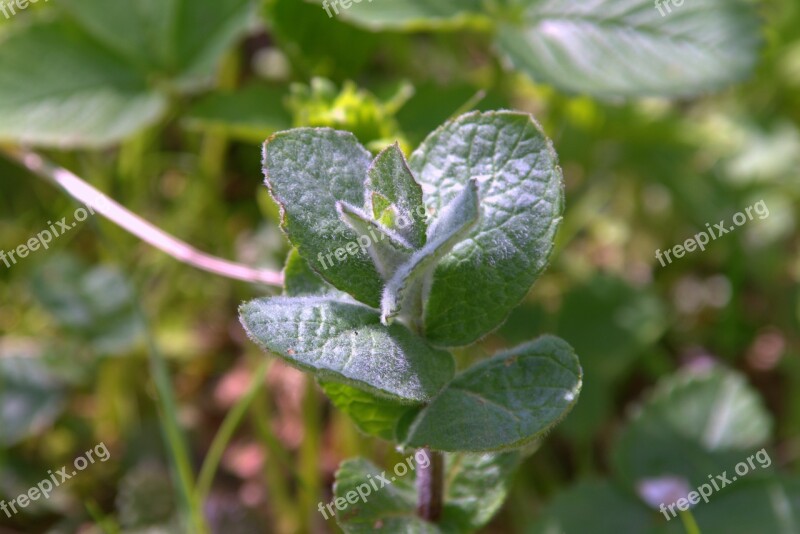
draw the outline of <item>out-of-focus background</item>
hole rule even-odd
[[[317,503],[330,501],[332,477],[341,459],[361,454],[389,467],[401,458],[390,443],[361,435],[346,416],[332,408],[313,381],[278,361],[259,369],[266,356],[247,340],[236,316],[239,302],[280,291],[195,270],[150,247],[98,215],[89,214],[62,189],[30,173],[13,156],[28,149],[73,172],[148,221],[204,251],[250,265],[280,271],[289,247],[278,227],[279,214],[262,183],[260,144],[273,132],[297,126],[330,126],[351,131],[373,151],[399,140],[407,153],[446,118],[463,111],[508,108],[531,111],[554,142],[565,175],[567,206],[550,267],[503,327],[473,347],[458,352],[460,365],[543,333],[555,332],[575,347],[584,368],[584,388],[576,408],[527,458],[514,478],[506,504],[484,532],[682,532],[683,526],[649,507],[640,482],[668,467],[695,486],[764,446],[772,463],[697,506],[695,515],[704,533],[800,533],[800,235],[800,5],[794,0],[766,0],[757,4],[762,39],[754,72],[718,90],[678,98],[594,96],[542,81],[503,53],[485,16],[419,17],[404,27],[369,19],[368,3],[330,17],[322,5],[297,0],[164,2],[180,12],[167,20],[147,1],[56,0],[20,6],[7,0],[0,6],[0,148],[0,249],[7,254],[46,230],[60,234],[44,247],[0,264],[0,498],[9,501],[94,450],[94,460],[51,493],[13,514],[0,509],[0,533],[183,532],[192,513],[217,533],[339,532],[317,512]],[[749,208],[748,221],[697,250],[662,263],[656,255],[723,221],[727,226]],[[160,46],[170,30],[182,35],[175,46]]]

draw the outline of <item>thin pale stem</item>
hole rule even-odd
[[[283,281],[282,273],[258,269],[206,254],[167,233],[128,210],[68,170],[48,163],[40,155],[26,151],[3,150],[5,154],[22,165],[34,174],[54,182],[74,198],[108,219],[130,233],[181,262],[224,277],[250,282],[281,286]]]

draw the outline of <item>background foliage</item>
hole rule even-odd
[[[261,183],[260,144],[269,134],[294,126],[329,126],[350,131],[373,152],[397,141],[407,154],[447,118],[464,111],[510,108],[533,112],[553,141],[566,179],[566,210],[549,268],[503,326],[471,348],[457,351],[459,367],[549,331],[572,344],[584,368],[584,387],[573,413],[545,439],[507,462],[522,467],[508,484],[509,499],[484,532],[681,532],[681,525],[648,508],[637,492],[637,483],[668,469],[697,484],[766,446],[774,464],[699,505],[694,513],[703,533],[800,532],[800,239],[796,231],[800,191],[800,7],[794,0],[764,0],[758,3],[690,0],[664,18],[650,2],[608,1],[591,17],[585,11],[598,2],[510,0],[455,2],[362,2],[330,19],[321,5],[293,0],[144,1],[53,0],[0,19],[0,142],[5,149],[28,143],[155,224],[202,249],[240,262],[280,270],[289,247],[278,229],[278,210]],[[280,291],[207,275],[153,250],[98,216],[92,218],[0,274],[0,498],[9,500],[102,440],[113,455],[12,519],[0,515],[0,532],[175,532],[207,523],[211,532],[329,532],[339,528],[316,512],[318,502],[330,502],[333,477],[341,459],[361,455],[376,464],[347,464],[357,474],[402,459],[387,442],[361,435],[352,421],[326,401],[314,382],[281,363],[267,363],[237,323],[240,302]],[[11,250],[79,207],[67,195],[0,156],[0,249]],[[662,268],[653,255],[763,199],[771,213]],[[491,492],[477,509],[493,510],[503,498]]]

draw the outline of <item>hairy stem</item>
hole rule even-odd
[[[418,450],[416,456],[424,454],[428,460],[424,465],[417,460],[417,487],[418,499],[417,514],[422,518],[428,521],[435,522],[440,518],[443,506],[444,496],[444,457],[442,453],[432,451],[426,447]]]

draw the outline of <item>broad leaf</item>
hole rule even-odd
[[[691,487],[706,482],[708,473],[721,473],[732,468],[765,443],[770,433],[772,421],[759,396],[738,373],[719,368],[698,372],[684,371],[664,379],[636,414],[620,437],[613,454],[617,475],[633,489],[645,481],[668,476],[683,477]]]
[[[518,305],[547,263],[563,208],[562,176],[552,144],[529,114],[501,111],[463,115],[432,133],[409,159],[409,168],[423,187],[426,205],[438,211],[455,197],[472,178],[477,179],[481,213],[480,221],[436,268],[425,310],[425,336],[435,344],[447,346],[465,345],[473,342],[501,324],[514,306]]]
[[[402,311],[408,318],[417,318],[422,316],[423,304],[423,286],[427,283],[430,273],[444,256],[450,252],[457,243],[461,242],[479,220],[479,203],[476,180],[471,179],[463,189],[442,211],[429,229],[426,245],[411,256],[407,262],[398,268],[384,289],[381,304],[383,321],[387,322]]]
[[[332,17],[338,16],[354,23],[374,30],[389,29],[417,30],[428,29],[442,29],[462,26],[466,23],[473,20],[481,10],[482,0],[442,0],[434,2],[428,2],[417,0],[385,0],[384,2],[374,1],[355,2],[347,9],[342,9],[339,4],[337,11],[328,3],[327,13]],[[321,4],[322,0],[316,0]]]
[[[796,477],[772,477],[759,479],[743,479],[720,493],[713,495],[709,503],[701,503],[692,511],[702,533],[748,534],[759,532],[781,534],[793,534],[800,530],[800,480]],[[675,528],[676,533],[681,531]]]
[[[397,403],[378,397],[367,392],[341,383],[320,381],[320,385],[335,407],[349,415],[359,429],[366,434],[377,436],[389,441],[394,441],[396,438],[395,429],[400,418],[411,409],[409,406]]]
[[[336,206],[337,200],[360,206],[364,198],[364,183],[371,160],[371,154],[360,145],[352,134],[325,128],[300,128],[275,134],[264,144],[264,170],[267,184],[273,197],[282,208],[282,227],[292,243],[315,271],[336,287],[353,295],[357,299],[376,308],[379,304],[382,280],[369,255],[358,247],[356,234],[340,219]]]
[[[383,151],[376,157],[368,171],[367,196],[367,205],[371,206],[373,217],[380,220],[383,214],[392,206],[391,221],[387,226],[396,231],[414,248],[422,247],[426,243],[427,215],[423,202],[422,189],[414,179],[399,145],[396,143]],[[389,202],[389,207],[385,203],[381,205],[375,201],[380,198]]]
[[[544,336],[534,341],[503,352],[466,370],[455,378],[404,428],[402,423],[398,431],[404,445],[416,447],[429,446],[434,450],[457,451],[489,451],[519,447],[542,435],[565,416],[577,400],[581,385],[581,371],[578,360],[570,346],[562,340],[551,336]]]
[[[278,297],[255,300],[242,306],[240,312],[242,323],[253,341],[297,367],[312,372],[320,378],[345,383],[380,396],[411,404],[426,402],[454,375],[454,362],[450,353],[432,348],[401,325],[383,326],[375,310],[359,304],[323,298],[307,297],[294,298]]]
[[[122,0],[65,0],[60,3],[91,36],[138,68],[170,78],[182,84],[200,81],[213,75],[216,64],[221,56],[245,30],[255,12],[255,3],[251,0],[141,0],[132,3]]]
[[[530,1],[520,23],[502,23],[497,32],[499,46],[516,67],[530,75],[534,80],[552,84],[562,89],[605,97],[628,96],[686,96],[716,89],[743,78],[751,72],[757,59],[759,44],[759,23],[752,3],[740,0],[689,0],[680,6],[668,0],[615,0],[596,2],[575,2],[563,0]]]
[[[209,82],[223,53],[246,28],[256,6],[252,0],[148,0],[133,3],[122,0],[65,0],[57,5],[66,12],[53,20],[24,25],[8,33],[0,42],[0,139],[68,148],[80,146],[98,147],[112,144],[159,120],[166,111],[168,93],[179,93]]]
[[[19,27],[0,38],[0,140],[66,147],[108,145],[156,121],[166,109],[166,98],[149,90],[145,74],[110,51],[99,46],[87,36],[64,21],[56,21]]]

